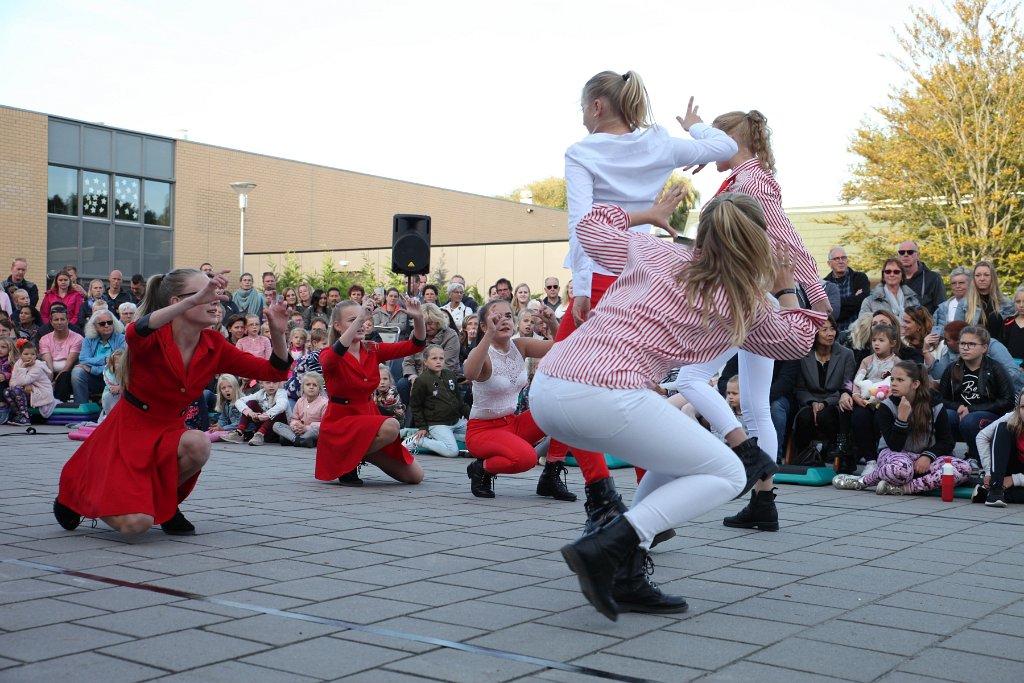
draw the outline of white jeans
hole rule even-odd
[[[461,437],[465,443],[466,429],[468,422],[465,418],[461,418],[455,425],[433,425],[428,428],[427,433],[418,443],[418,447],[446,457],[453,458],[458,456],[459,452],[457,437]]]
[[[690,365],[680,368],[677,379],[676,388],[723,437],[735,429],[744,427],[749,436],[757,437],[759,446],[773,458],[777,457],[778,436],[772,420],[769,401],[774,363],[773,359],[757,355],[737,347],[732,347],[707,363]],[[739,374],[741,409],[745,425],[739,422],[721,394],[709,384],[714,375],[739,351]]]
[[[746,474],[739,459],[731,450],[693,420],[648,389],[611,390],[562,380],[537,372],[531,385],[530,396],[531,414],[539,427],[555,439],[589,450],[604,452],[647,470],[634,496],[631,508],[625,515],[640,537],[642,547],[647,548],[657,533],[677,526],[730,500],[741,491],[746,481]]]

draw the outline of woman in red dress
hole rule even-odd
[[[362,324],[373,316],[374,302],[368,297],[363,306],[347,299],[335,306],[331,318],[330,346],[321,352],[320,360],[329,400],[328,408],[321,422],[317,451],[315,477],[320,480],[340,479],[342,484],[358,486],[362,483],[354,473],[361,462],[370,462],[398,481],[409,484],[419,484],[423,478],[422,467],[401,443],[399,422],[394,418],[381,415],[371,397],[380,382],[379,364],[420,352],[425,345],[425,326],[418,299],[405,298],[406,312],[413,323],[412,339],[396,343],[363,342]]]
[[[225,271],[213,276],[191,269],[182,269],[151,277],[137,318],[126,331],[131,370],[126,371],[122,398],[101,425],[64,466],[53,510],[59,524],[70,531],[78,526],[83,517],[98,518],[123,534],[140,534],[159,522],[165,532],[174,535],[193,534],[194,528],[176,507],[191,492],[212,448],[204,432],[184,428],[184,411],[198,398],[217,372],[283,382],[290,365],[284,334],[288,318],[287,307],[279,302],[265,310],[272,331],[273,355],[269,361],[239,351],[210,326],[218,325],[222,316],[220,301],[227,301]]]

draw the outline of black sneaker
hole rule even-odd
[[[471,492],[474,496],[484,498],[494,498],[495,494],[493,490],[493,481],[496,475],[489,473],[484,469],[482,460],[475,459],[467,466],[467,475],[471,481]]]
[[[162,530],[168,535],[177,536],[188,536],[195,535],[195,528],[193,524],[187,520],[180,510],[181,509],[177,509],[173,517],[160,525]]]
[[[360,463],[356,468],[338,478],[339,484],[343,486],[352,487],[362,487],[364,484],[363,480],[359,477],[359,470],[362,463]]]
[[[79,526],[82,520],[81,516],[70,508],[62,504],[55,498],[53,504],[53,512],[56,519],[60,525],[66,530],[74,530]]]
[[[1002,508],[1007,506],[1004,496],[1004,487],[1000,485],[996,485],[990,484],[984,505],[991,507],[998,507]]]

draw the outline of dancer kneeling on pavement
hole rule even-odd
[[[392,478],[402,483],[417,484],[423,480],[423,468],[401,443],[399,421],[393,418],[381,415],[371,397],[380,383],[379,364],[419,352],[425,344],[425,327],[419,300],[405,298],[406,312],[414,324],[412,339],[396,343],[364,342],[363,337],[363,323],[373,315],[374,302],[370,297],[361,305],[351,300],[344,300],[334,307],[331,317],[330,345],[321,352],[320,357],[329,403],[321,422],[317,447],[315,475],[318,480],[338,479],[342,485],[361,486],[363,482],[358,475],[358,466],[365,461],[375,465]]]
[[[458,388],[458,379],[455,373],[444,368],[445,358],[443,347],[431,343],[423,352],[422,364],[423,370],[417,377],[410,394],[410,409],[418,431],[403,442],[406,447],[425,449],[442,456],[452,458],[459,457],[458,436],[465,440],[467,427],[466,410]]]
[[[667,220],[684,195],[677,186],[650,209],[628,213],[617,207],[598,205],[578,224],[577,235],[590,258],[619,277],[581,328],[554,347],[537,370],[530,396],[539,426],[554,438],[589,450],[604,451],[647,470],[637,489],[630,510],[611,519],[561,551],[578,578],[585,597],[605,616],[615,620],[620,610],[676,613],[688,608],[683,598],[664,595],[646,579],[647,552],[657,533],[679,525],[749,490],[755,482],[778,471],[774,459],[760,451],[741,458],[706,430],[649,389],[674,366],[704,362],[739,344],[768,358],[797,359],[807,354],[825,314],[798,308],[797,296],[787,292],[778,299],[783,310],[776,309],[766,292],[793,288],[792,256],[787,250],[776,268],[758,202],[742,193],[719,194],[703,210],[693,251],[648,234],[627,232],[629,226],[648,223],[673,232]]]
[[[264,309],[271,329],[272,355],[269,361],[238,350],[210,326],[221,322],[227,270],[211,276],[197,270],[183,269],[151,277],[136,317],[126,330],[127,349],[120,402],[64,466],[53,511],[60,525],[69,530],[76,528],[83,517],[98,518],[124,534],[140,534],[158,522],[166,533],[177,535],[193,534],[195,529],[176,507],[191,492],[212,448],[205,433],[184,428],[184,412],[202,393],[217,372],[283,382],[290,365],[285,336],[289,309],[281,302]]]
[[[473,404],[467,429],[466,446],[475,459],[467,468],[473,496],[494,498],[493,482],[496,475],[521,473],[532,469],[537,463],[537,454],[533,447],[546,436],[538,427],[530,410],[516,414],[519,394],[526,387],[528,379],[526,358],[543,358],[552,347],[553,341],[521,337],[513,339],[515,327],[509,302],[494,299],[479,310],[480,330],[483,336],[464,362],[464,376],[473,382]],[[548,459],[537,485],[537,494],[565,501],[574,501],[577,497],[568,490],[564,480],[567,474],[563,459],[554,460]],[[558,328],[550,308],[544,307],[540,314],[552,329]]]
[[[892,368],[890,396],[877,407],[875,416],[876,428],[881,436],[877,467],[860,477],[843,473],[833,478],[835,488],[859,490],[872,486],[878,495],[897,495],[921,493],[940,488],[943,459],[954,451],[955,442],[946,412],[940,400],[929,388],[930,380],[923,365],[908,361],[901,361]],[[960,484],[971,475],[971,466],[960,458],[952,458],[956,485]]]

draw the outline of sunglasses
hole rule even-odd
[[[545,289],[552,289],[556,290],[560,287],[557,285],[547,285],[546,284]]]
[[[916,250],[898,250],[898,254],[901,256],[908,256],[917,253]]]
[[[99,321],[94,324],[97,326],[113,326],[113,321]]]
[[[903,271],[899,270],[885,270],[884,269],[883,274],[890,274],[903,275]]]

